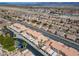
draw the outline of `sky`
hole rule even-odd
[[[79,2],[0,2],[0,5],[16,5],[29,6],[79,6]]]

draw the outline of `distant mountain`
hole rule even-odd
[[[79,7],[79,2],[0,2],[0,5],[11,5],[24,6],[52,6],[50,7],[57,6],[75,6]]]

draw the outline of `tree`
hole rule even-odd
[[[11,20],[12,17],[8,15],[7,15],[2,18],[6,19]]]
[[[41,48],[44,44],[43,40],[41,39],[42,40],[38,42],[39,48]]]
[[[57,31],[56,30],[54,34],[57,35]]]
[[[44,22],[43,26],[47,26],[49,24],[45,23]]]
[[[61,21],[60,19],[60,23],[63,23],[62,19]]]
[[[13,37],[16,37],[16,35],[15,33]]]
[[[2,27],[5,29],[7,29],[7,26]]]
[[[76,38],[75,42],[76,41],[78,44],[79,42],[79,38]]]
[[[79,29],[77,29],[76,32],[79,33]]]
[[[27,22],[29,22],[29,19],[27,19]]]
[[[5,10],[1,10],[1,12],[5,12]]]
[[[1,33],[0,38],[0,43],[3,44],[4,38],[4,37]]]
[[[3,48],[9,51],[13,51],[15,49],[14,45],[15,45],[14,37],[13,39],[8,33],[6,36],[0,35],[0,42]]]
[[[7,35],[6,36],[5,38],[4,36],[4,40],[3,44],[4,48],[9,48],[10,46],[14,46],[14,42],[13,38]]]
[[[15,47],[14,46],[10,46],[8,49],[8,51],[14,51],[15,49]]]
[[[22,41],[23,48],[26,48],[27,44],[26,41]]]
[[[42,24],[40,23],[42,22],[37,22],[38,25]]]
[[[33,20],[30,22],[35,23],[37,22],[37,20]]]
[[[49,26],[49,30],[52,26],[52,25],[51,23]]]
[[[67,34],[65,34],[64,37],[67,38]]]

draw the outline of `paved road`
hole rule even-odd
[[[27,24],[21,23],[21,24],[25,25],[25,26],[37,31],[41,32],[42,34],[52,39],[62,43],[68,46],[76,49],[79,50],[79,44],[78,44],[67,39],[65,39],[61,37],[59,37],[53,34],[51,34],[43,30],[33,27],[32,26]],[[16,8],[13,10],[23,11],[27,12],[25,9],[21,10],[21,9]],[[3,8],[4,8],[4,7],[3,6]],[[9,8],[8,7],[8,9],[9,9]],[[11,8],[10,7],[10,9],[11,9]],[[12,7],[12,9],[13,9],[13,8]],[[30,11],[30,13],[31,13],[31,12]],[[20,22],[19,21],[19,23],[20,23]]]
[[[35,14],[39,14],[42,15],[40,14],[44,15],[48,15],[52,16],[52,15],[56,17],[61,17],[62,19],[64,15],[66,17],[64,18],[69,18],[73,19],[74,17],[78,17],[79,15],[75,16],[68,15],[64,14],[63,15],[59,15],[51,14],[53,15],[46,13],[38,12],[34,12],[33,10],[33,12],[28,10],[24,8],[20,8],[12,7],[4,6],[0,6],[1,9],[12,10],[14,10],[22,12]]]
[[[25,22],[25,24],[21,22],[18,23],[22,24],[25,25],[25,26],[37,31],[42,33],[44,35],[54,40],[62,43],[70,47],[74,48],[79,51],[79,44],[76,43],[67,39],[63,38],[53,34],[50,34],[49,32],[42,30],[44,29],[39,29],[30,25],[31,24],[26,24]]]
[[[16,37],[24,40],[30,45],[43,55],[46,56],[48,56],[48,54],[44,52],[44,51],[39,48],[27,38],[22,35],[20,34],[22,33],[19,33],[11,28],[9,26],[8,29],[9,29],[16,34]]]

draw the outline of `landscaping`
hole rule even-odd
[[[13,38],[8,34],[4,36],[1,34],[0,37],[0,43],[4,49],[9,50],[7,51],[11,51],[15,50],[15,45],[14,47],[15,43],[14,38]]]

